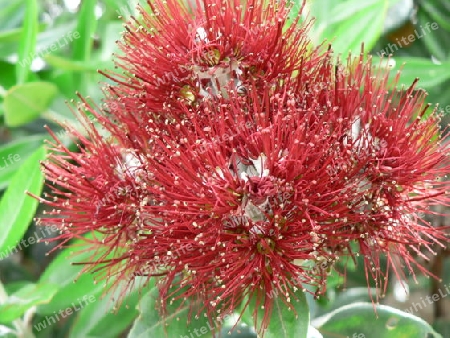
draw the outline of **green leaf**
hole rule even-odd
[[[439,4],[439,1],[424,1],[420,3],[420,10],[428,14],[432,20],[436,21],[440,27],[450,32],[450,13],[443,4]]]
[[[257,338],[257,335],[252,328],[246,325],[239,324],[234,327],[234,325],[229,325],[223,328],[221,332],[221,337],[234,338]]]
[[[52,83],[58,87],[58,90],[61,95],[56,98],[52,104],[52,110],[57,112],[63,113],[67,111],[67,101],[72,99],[76,100],[80,99],[76,96],[76,92],[80,87],[75,86],[73,77],[71,72],[62,71],[58,71],[41,72],[40,77],[44,80]],[[72,116],[66,118],[71,119],[74,119],[73,113]]]
[[[133,320],[137,317],[139,313],[136,308],[143,290],[151,290],[154,286],[154,279],[151,279],[147,286],[142,285],[138,280],[129,291],[127,293],[117,310],[116,307],[117,306],[113,300],[117,300],[121,291],[120,287],[114,294],[109,293],[105,295],[100,299],[94,303],[90,304],[80,311],[72,327],[69,338],[88,337],[119,337],[124,330],[132,324]]]
[[[288,338],[292,337],[303,338],[307,338],[310,316],[307,301],[304,293],[299,290],[299,291],[294,294],[299,298],[295,300],[291,298],[291,302],[294,309],[290,309],[282,302],[281,297],[276,297],[274,300],[274,306],[272,315],[265,337],[270,338]],[[260,318],[262,318],[263,310],[259,309]]]
[[[329,303],[325,306],[317,307],[317,312],[315,315],[316,317],[324,315],[345,305],[350,304],[357,302],[371,302],[370,294],[376,294],[377,290],[376,288],[372,288],[368,289],[367,287],[353,287],[345,290],[341,292],[334,298],[332,302]],[[328,291],[328,284],[327,289]]]
[[[12,64],[4,61],[0,61],[1,76],[0,77],[0,84],[3,88],[7,89],[11,87],[16,84],[15,73],[15,66]],[[2,100],[2,98],[0,95],[0,100]]]
[[[96,28],[97,24],[97,20],[95,16],[95,9],[97,1],[93,0],[91,1],[83,1],[78,15],[78,22],[76,30],[79,34],[80,38],[74,41],[73,48],[73,59],[75,60],[84,61],[89,60],[91,52],[93,42],[93,38]]]
[[[189,310],[189,304],[185,303],[180,307],[182,301],[175,301],[167,307],[168,315],[166,318],[162,318],[156,309],[157,305],[159,291],[157,287],[142,297],[139,306],[140,314],[138,318],[135,322],[127,338],[167,337],[176,337],[189,336],[197,331],[196,337],[210,338],[212,329],[219,329],[219,323],[210,324],[207,319],[202,312],[196,319],[193,314],[190,322],[188,322]]]
[[[48,28],[44,24],[39,25],[39,32],[34,53],[26,61],[27,65],[32,62],[34,58],[44,56],[57,50],[61,50],[62,48],[67,47],[75,40],[79,37],[75,31],[73,31],[76,25],[76,21],[71,21],[59,24],[56,26],[52,26]],[[0,49],[0,57],[5,58],[12,54],[16,53],[19,47],[20,41],[15,39],[16,35],[6,32],[5,41],[4,39]],[[21,28],[20,33],[24,30]],[[25,65],[24,61],[21,65]],[[29,76],[27,80],[31,80]],[[30,75],[35,73],[29,73]]]
[[[277,294],[272,295],[274,303],[269,324],[264,334],[264,337],[269,338],[289,338],[293,337],[300,338],[305,338],[307,337],[310,318],[310,314],[306,297],[304,293],[300,290],[297,290],[290,298],[292,309],[285,304]],[[253,325],[253,315],[254,309],[257,303],[255,298],[252,298],[242,317],[242,321],[248,325]],[[257,310],[258,312],[258,321],[260,322],[264,316],[265,310],[261,308],[261,304],[260,303]],[[256,331],[260,333],[260,328],[256,326]]]
[[[72,59],[75,61],[89,61],[91,58],[91,54],[93,43],[93,39],[97,25],[97,20],[95,16],[95,8],[97,1],[95,0],[83,1],[78,15],[78,20],[76,29],[80,36],[80,38],[74,41]],[[76,73],[73,76],[75,84],[80,87],[85,87],[89,79],[84,74]]]
[[[4,166],[0,171],[0,189],[3,189],[7,186],[17,170],[18,170],[25,160],[42,144],[44,137],[45,136],[37,135],[35,136],[29,136],[20,138],[20,139],[0,147],[0,165]]]
[[[26,82],[33,58],[36,46],[37,36],[39,25],[39,21],[38,4],[37,0],[26,0],[26,8],[25,15],[18,56],[18,62],[16,66],[17,83],[20,84]]]
[[[3,31],[12,29],[18,26],[23,19],[24,7],[23,3],[19,1],[0,0],[0,8],[2,9],[0,12],[0,30]]]
[[[52,66],[59,69],[68,71],[85,72],[97,72],[97,70],[103,66],[101,62],[91,62],[77,61],[49,54],[44,57],[45,61]]]
[[[24,191],[28,191],[36,195],[40,195],[43,185],[43,174],[41,173],[39,161],[44,159],[46,155],[45,147],[41,147],[31,155],[20,168],[14,176],[8,188],[0,201],[0,214],[2,217],[2,225],[0,233],[0,254],[7,255],[18,243],[26,231],[33,217],[37,207],[38,201],[26,195]]]
[[[31,82],[16,86],[15,86],[8,90],[4,98],[5,123],[11,127],[16,127],[30,122],[39,116],[43,112],[47,110],[58,91],[57,87],[53,84],[48,82]]]
[[[38,314],[51,314],[55,311],[65,308],[70,307],[73,301],[88,294],[92,296],[99,296],[105,288],[104,283],[96,283],[92,273],[81,273],[83,265],[75,265],[72,263],[90,261],[92,254],[91,250],[85,251],[84,241],[79,240],[74,242],[72,246],[64,250],[54,259],[41,276],[39,283],[51,283],[59,285],[60,289],[53,299],[51,303],[39,306],[37,310]]]
[[[10,42],[20,41],[21,38],[23,34],[23,28],[16,28],[11,30],[5,31],[0,31],[0,44]]]
[[[355,0],[341,2],[337,2],[330,0],[325,1],[315,1],[311,2],[311,16],[316,18],[312,33],[312,38],[316,45],[320,44],[325,40],[331,43],[335,53],[347,55],[351,51],[355,54],[359,53],[362,43],[364,43],[366,51],[371,50],[381,35],[389,3],[387,0],[369,0],[365,1]]]
[[[401,70],[401,74],[399,84],[403,84],[407,86],[411,85],[415,78],[419,78],[418,87],[426,89],[440,85],[450,78],[450,63],[446,62],[441,64],[434,63],[431,59],[406,57],[405,58],[399,57],[394,58],[396,64],[391,73],[391,78],[395,77],[397,70]],[[375,60],[374,64],[377,64]]]
[[[437,332],[441,333],[443,337],[450,337],[450,321],[446,318],[436,318],[433,323],[433,327],[435,328]]]
[[[18,27],[20,28],[9,29],[11,30],[0,31],[0,44],[7,43],[16,42],[20,42],[23,34],[24,27]],[[45,24],[39,24],[38,27],[38,33],[44,30],[46,26]]]
[[[116,14],[117,16],[121,16],[127,18],[131,16],[132,15],[136,15],[138,14],[136,8],[136,7],[139,2],[139,0],[104,0],[104,4],[105,2],[109,8],[113,10]]]
[[[36,305],[50,302],[58,287],[53,284],[29,284],[8,297],[6,301],[0,305],[0,323],[8,323],[21,317],[27,310]]]
[[[348,337],[371,337],[384,338],[389,338],[393,337],[398,338],[424,337],[431,338],[443,338],[439,334],[435,332],[431,326],[422,319],[413,315],[385,305],[378,305],[375,312],[373,304],[369,303],[355,303],[340,308],[322,317],[315,320],[316,326],[322,334],[324,338]]]
[[[14,64],[8,62],[0,61],[1,76],[0,77],[0,115],[3,115],[3,97],[6,93],[6,90],[16,84],[16,68]]]
[[[95,53],[93,56],[97,61],[102,63],[99,68],[104,69],[105,67],[109,67],[113,70],[113,64],[112,60],[111,55],[118,52],[119,48],[116,42],[121,35],[123,31],[123,24],[120,22],[110,22],[104,25],[100,26],[99,25],[98,34],[103,37],[102,48],[95,51]]]

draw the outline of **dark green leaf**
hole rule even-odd
[[[0,77],[0,86],[2,86],[5,90],[11,87],[16,83],[15,74],[15,66],[11,63],[0,61],[1,76]],[[1,96],[0,99],[2,99]]]
[[[9,254],[15,247],[26,231],[33,217],[37,207],[38,201],[26,195],[24,191],[28,191],[36,195],[40,195],[43,185],[43,176],[40,169],[40,165],[39,161],[44,159],[46,154],[44,147],[41,147],[29,157],[13,177],[9,186],[2,198],[0,202],[0,214],[2,217],[2,231],[0,231],[0,252],[3,256]]]
[[[420,3],[420,9],[429,15],[432,20],[434,20],[444,29],[448,31],[450,31],[450,12],[444,8],[439,3],[439,1],[424,1]],[[447,0],[442,0],[445,1]]]
[[[118,309],[116,309],[117,304],[113,301],[118,299],[118,293],[123,290],[118,289],[115,295],[108,293],[94,303],[90,304],[80,311],[72,327],[69,338],[88,337],[118,337],[125,329],[131,325],[133,320],[138,316],[138,312],[136,308],[140,298],[143,286],[137,280],[132,290],[128,290],[127,294],[123,299]],[[153,288],[155,282],[153,278],[146,287],[145,285],[144,291]]]
[[[102,292],[105,288],[104,283],[96,283],[94,279],[94,275],[90,273],[82,273],[83,265],[75,265],[72,263],[90,261],[93,252],[88,251],[80,251],[87,248],[77,240],[72,247],[67,248],[60,253],[57,258],[53,260],[41,276],[39,283],[52,283],[57,284],[60,288],[58,292],[53,298],[52,302],[38,307],[37,312],[41,314],[50,314],[61,309],[69,307],[77,299],[87,295],[93,296],[98,299]]]
[[[37,135],[35,136],[29,136],[21,138],[17,141],[12,142],[0,147],[0,166],[4,167],[0,171],[0,189],[4,189],[9,183],[14,174],[20,167],[23,163],[43,142],[44,136]]]

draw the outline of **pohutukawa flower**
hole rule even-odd
[[[310,24],[297,25],[300,16],[292,19],[293,25],[288,25],[290,6],[284,1],[277,2],[258,0],[241,1],[231,0],[202,0],[182,2],[175,0],[156,0],[147,2],[151,9],[150,13],[141,8],[141,18],[132,20],[126,24],[126,32],[120,45],[123,55],[117,57],[117,65],[124,70],[124,75],[105,74],[118,84],[109,89],[111,99],[107,101],[112,112],[117,104],[116,95],[121,97],[120,103],[130,114],[147,116],[152,112],[166,110],[166,115],[175,115],[180,102],[195,104],[200,103],[204,97],[226,94],[226,87],[230,85],[243,95],[247,92],[250,82],[265,83],[277,80],[281,76],[301,70],[308,73],[314,68],[314,64],[321,60],[319,50],[312,47],[305,32]]]
[[[440,118],[436,108],[430,114],[430,106],[425,103],[426,93],[417,88],[417,80],[408,88],[396,89],[398,78],[389,86],[389,74],[380,72],[374,73],[371,60],[364,62],[362,55],[358,60],[349,62],[349,73],[347,78],[338,79],[335,85],[339,88],[333,101],[354,121],[352,128],[352,138],[345,141],[352,144],[352,162],[346,165],[356,165],[363,168],[353,179],[360,182],[360,190],[364,192],[362,199],[354,203],[353,213],[360,213],[360,220],[336,231],[339,235],[334,239],[340,244],[344,238],[353,239],[359,244],[359,253],[364,257],[366,276],[373,278],[382,291],[386,291],[389,269],[392,268],[399,280],[405,280],[405,273],[411,273],[414,277],[414,267],[424,273],[430,275],[423,265],[416,262],[416,257],[427,258],[425,251],[434,255],[433,245],[445,246],[449,239],[443,229],[426,221],[426,216],[435,214],[429,206],[449,204],[449,182],[445,178],[450,169],[449,148],[447,141],[447,128],[441,133],[439,122]],[[381,271],[380,259],[383,255],[387,258],[387,270]],[[358,64],[352,69],[350,64]]]
[[[154,266],[158,265],[159,255],[173,257],[168,264],[170,268],[162,282],[162,295],[170,297],[169,289],[176,283],[179,287],[190,286],[182,295],[194,297],[199,294],[205,300],[208,313],[224,315],[234,310],[247,297],[257,296],[258,303],[266,310],[262,326],[267,325],[271,312],[274,292],[281,292],[280,296],[287,304],[295,298],[294,289],[310,285],[318,286],[319,293],[325,289],[326,270],[339,256],[339,248],[334,242],[331,248],[326,242],[327,235],[352,221],[339,215],[351,215],[351,204],[342,202],[358,197],[357,183],[351,188],[344,175],[355,175],[361,168],[353,168],[331,176],[328,167],[350,162],[349,153],[340,140],[351,128],[351,120],[325,115],[318,115],[315,107],[306,107],[304,102],[295,95],[297,87],[286,80],[287,87],[293,90],[266,90],[264,96],[253,95],[242,97],[235,93],[229,93],[230,100],[213,100],[201,110],[185,109],[185,119],[176,128],[158,129],[149,121],[149,127],[155,130],[148,141],[152,144],[162,144],[155,155],[149,154],[146,159],[152,182],[146,184],[147,189],[156,199],[146,210],[146,216],[150,219],[152,231],[134,246],[133,257],[139,257],[145,275],[155,274]],[[189,244],[192,249],[187,254],[185,249]]]
[[[348,170],[330,174],[330,167],[342,167],[351,161],[351,147],[343,145],[342,139],[351,128],[352,120],[336,115],[319,114],[319,102],[312,97],[316,93],[296,95],[302,88],[301,81],[286,79],[283,83],[288,88],[267,86],[261,98],[257,89],[244,97],[232,90],[227,95],[230,99],[209,98],[201,108],[184,107],[184,120],[167,122],[167,128],[161,130],[159,123],[149,120],[145,128],[135,130],[136,138],[132,140],[116,125],[92,110],[94,114],[115,140],[114,144],[102,139],[92,125],[87,124],[89,139],[72,130],[82,145],[80,153],[72,153],[60,144],[54,144],[54,153],[44,165],[47,178],[58,185],[52,187],[55,198],[46,202],[57,208],[50,214],[62,217],[41,219],[42,224],[59,226],[63,232],[59,239],[70,239],[92,231],[99,233],[90,243],[104,253],[94,261],[110,270],[106,274],[130,281],[134,276],[160,276],[161,300],[162,309],[172,298],[173,288],[183,290],[181,297],[201,298],[211,318],[228,314],[236,310],[240,304],[254,298],[265,310],[260,329],[268,325],[275,294],[287,304],[295,300],[295,290],[309,285],[316,286],[319,293],[324,291],[327,271],[342,253],[339,245],[327,243],[327,237],[351,221],[352,204],[341,202],[363,197],[356,182],[349,184],[346,176],[356,175],[362,168],[348,166]],[[144,144],[136,141],[148,138]]]
[[[89,267],[103,270],[106,277],[131,283],[137,276],[159,279],[162,312],[173,297],[199,299],[210,319],[241,311],[255,299],[254,317],[262,334],[269,322],[275,295],[291,308],[296,298],[295,290],[313,286],[319,294],[325,290],[327,272],[341,256],[364,254],[367,276],[384,286],[388,274],[380,269],[380,257],[386,255],[391,266],[397,255],[410,273],[415,265],[426,274],[426,269],[416,261],[415,255],[424,256],[422,249],[432,251],[432,245],[447,243],[445,234],[416,213],[429,213],[429,205],[448,204],[448,181],[442,179],[450,169],[447,146],[441,143],[437,113],[425,117],[424,94],[413,87],[403,91],[388,86],[387,74],[372,72],[372,62],[361,59],[345,73],[343,65],[332,63],[330,51],[309,50],[304,26],[285,27],[288,9],[281,1],[249,1],[249,9],[233,1],[203,0],[194,8],[178,7],[178,1],[156,1],[151,4],[152,14],[143,13],[143,18],[128,26],[121,61],[126,75],[114,77],[119,83],[109,89],[104,112],[83,99],[79,110],[86,133],[67,127],[79,145],[78,151],[71,151],[57,140],[50,145],[52,153],[43,166],[52,193],[40,200],[54,208],[40,223],[60,227],[63,243],[88,233],[93,255]],[[167,82],[157,83],[157,79],[178,68],[181,72]],[[82,114],[89,110],[99,122],[97,126]],[[405,267],[395,266],[396,274],[401,278]],[[263,318],[258,318],[257,307],[265,309]]]
[[[148,199],[147,191],[139,191],[136,182],[141,174],[139,155],[123,147],[121,136],[127,136],[103,116],[95,114],[99,122],[107,124],[110,132],[114,134],[114,138],[101,136],[101,132],[95,128],[93,122],[83,114],[91,107],[87,102],[80,105],[80,120],[84,127],[84,131],[79,131],[73,127],[65,124],[66,131],[72,135],[78,146],[78,151],[71,151],[59,141],[54,133],[49,130],[56,141],[48,145],[53,154],[42,165],[52,195],[44,194],[46,204],[56,209],[43,212],[49,215],[38,222],[47,226],[56,225],[61,231],[61,235],[54,238],[54,240],[62,240],[61,245],[72,239],[82,239],[90,244],[89,250],[93,249],[91,261],[85,263],[96,267],[103,264],[108,268],[107,278],[118,276],[117,283],[123,276],[136,273],[136,266],[129,264],[121,264],[126,260],[131,259],[127,251],[129,243],[135,240],[141,226],[135,216],[141,203]],[[95,235],[89,239],[82,236],[88,234],[92,235],[95,230]]]

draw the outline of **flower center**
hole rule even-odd
[[[220,93],[224,98],[228,95],[226,90],[230,83],[239,92],[245,92],[241,84],[240,77],[243,73],[238,61],[229,57],[221,55],[221,51],[217,47],[214,42],[209,40],[206,30],[201,26],[196,32],[196,38],[195,42],[199,50],[199,54],[196,58],[195,64],[193,68],[194,77],[199,80],[198,84],[200,91],[202,97],[218,96]],[[216,38],[220,38],[220,33]]]
[[[261,254],[266,255],[272,253],[275,247],[275,241],[270,238],[262,238],[257,244],[257,251]]]
[[[237,61],[227,60],[219,62],[218,61],[219,56],[217,55],[218,51],[211,50],[207,54],[209,55],[207,59],[209,64],[213,63],[219,63],[209,67],[195,65],[193,68],[194,75],[198,78],[199,82],[198,83],[201,96],[205,97],[218,96],[219,94],[226,98],[228,96],[227,89],[230,84],[240,93],[245,93],[240,80],[240,76],[242,72]]]
[[[263,211],[265,211],[270,208],[267,191],[273,191],[273,184],[268,176],[269,174],[269,170],[265,169],[267,158],[263,153],[255,160],[251,160],[252,164],[248,165],[245,164],[240,161],[238,164],[238,174],[246,183],[247,192],[242,201],[242,208],[244,211],[244,215],[254,223],[267,220]],[[262,230],[255,226],[249,231],[258,233]],[[265,189],[266,186],[272,187],[272,189]]]

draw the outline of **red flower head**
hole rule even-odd
[[[105,74],[118,84],[109,89],[110,95],[108,106],[111,111],[116,110],[117,103],[116,94],[121,97],[120,105],[131,115],[147,116],[155,112],[165,111],[165,115],[172,116],[177,114],[180,102],[194,104],[199,104],[204,97],[222,95],[230,82],[242,95],[247,92],[249,84],[255,82],[262,84],[276,80],[281,76],[298,71],[309,73],[321,59],[318,50],[312,49],[306,34],[307,25],[297,26],[300,16],[294,17],[292,25],[288,25],[290,6],[284,1],[277,2],[258,0],[239,1],[209,0],[201,0],[182,2],[175,0],[156,0],[148,2],[151,12],[141,9],[141,19],[133,19],[127,23],[123,41],[119,43],[123,54],[117,57],[117,65],[125,71],[123,75]]]
[[[266,310],[262,324],[263,329],[270,318],[274,293],[279,294],[287,304],[294,298],[293,289],[304,288],[304,284],[319,286],[319,292],[324,291],[326,270],[340,255],[338,245],[328,246],[326,236],[352,220],[339,216],[351,214],[350,203],[340,203],[356,196],[347,194],[349,186],[343,177],[357,171],[354,167],[340,174],[330,175],[329,167],[349,162],[349,154],[339,141],[351,126],[351,121],[335,116],[317,114],[317,107],[309,107],[296,95],[298,88],[286,80],[286,89],[266,89],[262,98],[257,94],[244,97],[230,93],[231,100],[213,100],[206,102],[202,110],[185,109],[185,120],[173,122],[179,127],[160,129],[150,123],[148,127],[155,130],[148,142],[160,145],[154,154],[148,154],[145,161],[151,174],[151,182],[145,182],[148,190],[156,199],[145,211],[153,230],[134,246],[133,256],[139,258],[145,274],[151,275],[163,269],[159,260],[161,256],[170,257],[164,262],[170,267],[161,283],[163,304],[171,297],[169,290],[175,281],[180,288],[189,285],[183,296],[202,296],[209,313],[225,315],[233,311],[247,297],[257,296],[257,301]]]
[[[249,305],[250,299],[256,299],[255,318],[258,322],[257,307],[265,310],[259,327],[262,331],[268,324],[275,295],[288,305],[295,299],[295,290],[311,285],[324,292],[327,269],[343,255],[356,255],[353,244],[357,244],[366,261],[366,274],[378,280],[386,276],[380,269],[379,257],[385,253],[391,263],[395,254],[401,257],[409,270],[415,263],[414,253],[446,240],[444,234],[415,213],[427,211],[429,205],[447,202],[448,181],[439,181],[449,169],[447,146],[441,146],[436,116],[424,118],[424,95],[412,87],[405,92],[388,93],[387,76],[371,73],[371,62],[360,61],[349,73],[341,72],[341,65],[333,66],[329,52],[308,51],[304,28],[285,28],[288,9],[280,2],[249,1],[248,10],[233,1],[204,0],[192,8],[178,8],[175,0],[157,1],[151,5],[152,14],[143,13],[142,20],[129,25],[125,37],[123,67],[128,74],[108,93],[106,113],[99,112],[85,100],[79,110],[89,110],[101,125],[100,132],[87,118],[83,119],[88,136],[67,127],[80,144],[77,152],[70,151],[57,140],[51,145],[54,152],[43,166],[53,194],[41,200],[55,208],[41,223],[60,227],[62,233],[57,239],[70,240],[92,232],[89,242],[94,250],[91,265],[103,267],[107,277],[131,282],[136,275],[159,278],[162,310],[175,297],[200,299],[210,319],[220,317]],[[180,69],[182,74],[158,85],[154,80],[175,69]]]
[[[362,169],[353,179],[360,184],[359,190],[365,192],[353,201],[353,213],[360,214],[360,219],[337,231],[338,235],[335,239],[340,244],[344,238],[354,239],[359,245],[359,253],[364,257],[366,276],[373,278],[384,294],[387,286],[389,267],[393,270],[400,280],[406,280],[405,272],[414,274],[414,266],[427,275],[431,275],[417,260],[417,256],[427,259],[426,252],[436,254],[432,248],[435,244],[442,246],[448,241],[447,236],[442,229],[426,221],[426,216],[435,214],[430,207],[437,205],[449,205],[448,195],[449,183],[445,178],[450,169],[449,146],[441,139],[446,138],[446,131],[442,132],[439,125],[440,117],[435,109],[428,115],[430,105],[425,104],[425,91],[416,88],[416,81],[408,88],[396,89],[398,78],[389,86],[389,73],[380,71],[374,74],[372,60],[364,61],[362,56],[355,62],[348,62],[349,75],[336,82],[337,91],[334,100],[353,122],[350,136],[345,142],[352,145],[352,162],[350,166],[355,165]],[[381,271],[380,260],[381,256],[387,256],[387,271]],[[357,63],[356,68],[350,65]]]
[[[80,112],[79,116],[84,128],[84,132],[77,131],[73,126],[64,126],[78,144],[77,151],[71,151],[57,139],[55,134],[50,130],[51,135],[55,138],[55,142],[49,144],[52,153],[42,165],[51,191],[50,195],[45,192],[43,202],[55,208],[43,213],[48,215],[38,221],[43,225],[48,226],[56,225],[61,231],[61,235],[52,240],[63,240],[60,246],[72,239],[81,239],[90,244],[88,250],[92,252],[91,262],[85,262],[91,266],[105,265],[108,270],[107,278],[118,276],[116,282],[136,273],[136,266],[123,263],[131,259],[127,250],[130,243],[135,240],[141,225],[136,217],[140,204],[148,198],[147,192],[138,190],[135,183],[141,173],[139,158],[134,152],[128,150],[126,135],[107,119],[95,112],[88,103],[84,102],[79,108]],[[106,125],[111,136],[104,137],[106,131],[94,128],[93,122],[84,115],[86,109],[91,110],[101,124]],[[87,238],[82,236],[87,234],[94,236]]]

